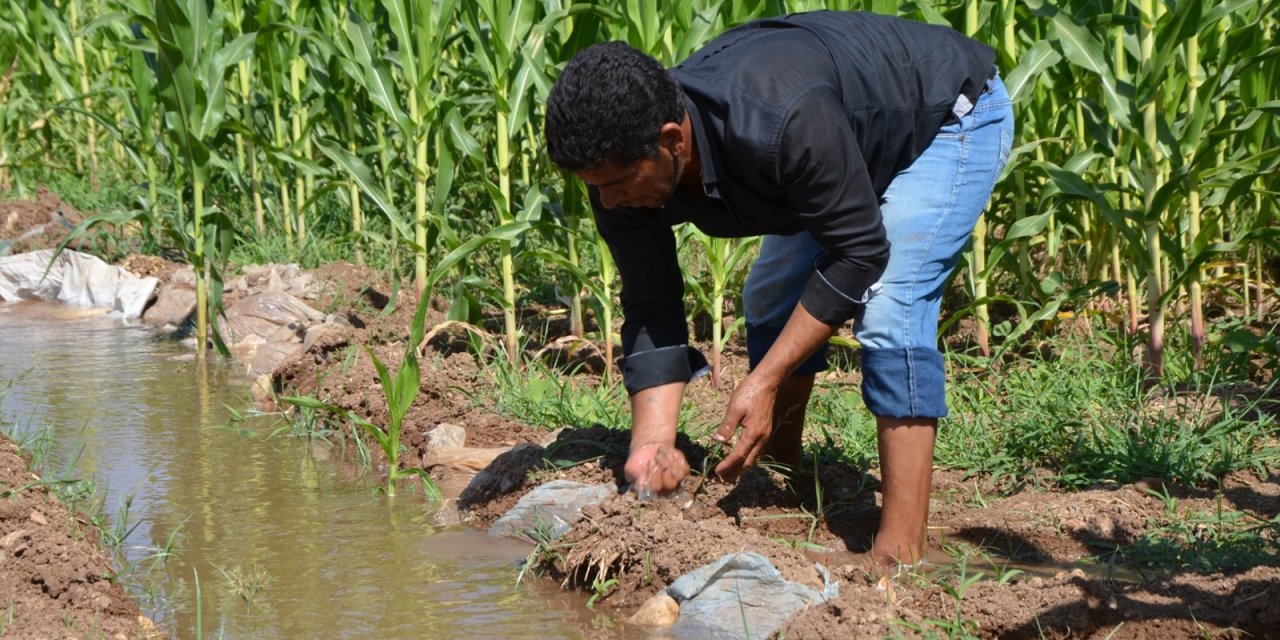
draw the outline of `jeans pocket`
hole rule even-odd
[[[935,136],[935,139],[958,139],[962,138],[967,128],[968,124],[972,120],[973,116],[972,112],[959,120],[959,121],[948,124],[942,127]]]

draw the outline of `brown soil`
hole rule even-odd
[[[0,435],[0,636],[7,638],[136,638],[145,636],[151,625],[141,617],[138,606],[113,579],[112,564],[96,544],[96,530],[82,517],[69,511],[57,501],[35,475],[27,471],[27,464],[11,441]]]
[[[44,188],[38,190],[34,200],[12,200],[0,201],[0,240],[15,241],[10,252],[14,254],[23,252],[55,247],[65,239],[70,229],[83,220],[83,215]],[[45,229],[20,241],[15,240],[41,227]]]

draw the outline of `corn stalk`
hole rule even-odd
[[[183,192],[182,183],[189,181],[192,196],[189,203],[191,218],[183,224],[184,250],[194,269],[197,282],[197,313],[196,336],[200,357],[204,358],[209,337],[209,306],[218,307],[222,288],[211,259],[218,255],[229,226],[224,215],[207,216],[206,189],[215,170],[234,171],[221,157],[214,145],[226,113],[226,81],[230,68],[251,54],[256,33],[244,34],[225,42],[224,16],[200,0],[157,0],[155,17],[137,15],[133,18],[151,33],[157,48],[158,82],[156,88],[172,150],[176,156],[175,172],[180,182],[178,191]]]

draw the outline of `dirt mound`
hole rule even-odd
[[[0,201],[0,242],[8,242],[7,252],[14,254],[41,249],[56,248],[85,216],[59,199],[57,195],[43,188],[38,190],[34,200],[14,200]]]
[[[99,637],[104,638],[142,638],[144,630],[138,606],[113,579],[111,563],[95,545],[96,533],[92,527],[58,503],[34,475],[27,471],[25,461],[18,455],[16,445],[0,435],[0,533],[0,602],[6,603],[5,615],[0,621],[0,635],[6,638]]]

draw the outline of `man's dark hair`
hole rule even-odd
[[[570,171],[594,170],[612,162],[625,164],[657,154],[658,129],[667,122],[682,122],[685,108],[679,88],[674,78],[657,60],[619,41],[593,45],[576,54],[567,64],[552,88],[547,102],[545,130],[550,158],[558,165]]]

